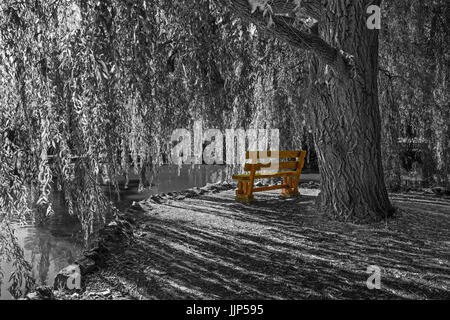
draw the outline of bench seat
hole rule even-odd
[[[238,180],[238,188],[236,191],[236,200],[242,202],[254,202],[254,197],[252,193],[273,190],[282,189],[281,195],[287,197],[299,196],[298,187],[301,173],[307,151],[301,150],[299,151],[254,151],[246,153],[246,159],[251,161],[251,163],[246,163],[243,170],[251,173],[246,174],[232,175],[233,180]],[[254,181],[258,179],[272,178],[283,177],[283,183],[278,185],[259,187],[255,188]],[[267,172],[263,171],[268,168],[279,168],[276,170],[287,170],[289,171]],[[280,159],[288,159],[288,161],[280,162]],[[295,158],[297,160],[291,161]]]

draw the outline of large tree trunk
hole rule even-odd
[[[367,28],[366,23],[366,8],[361,2],[334,0],[328,1],[329,7],[328,14],[324,24],[320,26],[319,32],[323,39],[333,46],[341,48],[344,52],[353,56],[354,65],[353,76],[345,78],[328,67],[315,57],[312,58],[310,72],[312,88],[312,104],[310,118],[313,128],[322,179],[322,189],[320,206],[325,213],[338,220],[359,222],[376,221],[391,215],[393,211],[385,186],[381,155],[381,123],[379,109],[377,75],[378,77],[378,32]]]
[[[328,0],[326,8],[320,6],[323,2],[316,0],[305,0],[301,2],[306,12],[318,20],[318,32],[313,31],[309,33],[293,28],[288,19],[280,16],[274,16],[274,26],[266,29],[277,37],[298,48],[308,50],[312,53],[310,66],[311,86],[311,110],[309,117],[314,133],[322,180],[322,188],[320,205],[324,212],[335,219],[356,222],[378,221],[392,214],[393,210],[389,200],[385,185],[381,157],[381,127],[378,96],[378,30],[368,30],[366,8],[373,1],[337,0]],[[232,8],[243,17],[265,28],[263,23],[248,12],[248,2],[244,0],[230,0]],[[280,0],[271,3],[273,11],[277,13],[295,1]]]

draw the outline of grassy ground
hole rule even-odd
[[[288,299],[450,299],[450,200],[420,193],[392,194],[393,203],[399,208],[397,216],[388,222],[362,226],[339,223],[327,220],[315,211],[314,203],[318,190],[301,188],[301,197],[293,199],[280,198],[276,192],[258,193],[254,205],[235,203],[233,190],[205,194],[196,198],[171,197],[140,202],[143,210],[134,212],[136,243],[110,258],[106,268],[85,278],[88,293],[73,298],[125,299]],[[369,290],[366,285],[367,269],[371,264],[382,268],[381,290]],[[104,293],[92,295],[92,291]]]

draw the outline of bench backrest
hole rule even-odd
[[[303,167],[306,154],[306,150],[302,150],[298,151],[247,151],[246,155],[246,159],[251,161],[251,163],[246,163],[244,167],[244,171],[259,171],[265,169],[270,169],[275,167],[279,170],[301,171]],[[280,159],[289,159],[289,161],[280,161]]]

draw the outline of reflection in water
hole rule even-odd
[[[27,290],[33,286],[34,280],[30,274],[31,267],[27,260],[25,259],[22,247],[18,241],[14,234],[14,229],[4,221],[0,221],[0,291],[2,289],[3,285],[2,281],[6,273],[8,276],[8,291],[11,297],[17,298],[21,296],[25,290]],[[9,264],[13,268],[8,268]],[[4,269],[6,264],[6,270]],[[9,273],[9,269],[12,269]]]
[[[55,214],[45,227],[25,226],[13,225],[18,247],[23,249],[23,257],[30,265],[30,274],[35,281],[36,285],[52,285],[54,278],[58,271],[75,261],[83,252],[83,242],[81,232],[81,227],[76,217],[70,216],[64,205],[61,195],[54,194],[54,208]],[[147,189],[142,192],[138,192],[138,183],[136,176],[130,175],[129,189],[120,189],[120,203],[116,203],[119,208],[126,208],[134,201],[140,201],[153,194],[178,191],[194,187],[202,187],[209,183],[213,183],[224,180],[226,176],[226,166],[185,166],[181,168],[174,166],[163,166],[158,169],[152,182],[152,187]],[[3,255],[0,259],[0,300],[11,299],[20,297],[20,293],[26,291],[26,281],[22,281],[19,276],[26,280],[27,270],[19,266],[17,261],[6,261]],[[105,193],[114,200],[115,196],[108,186],[104,186]],[[0,237],[0,249],[3,244]]]
[[[104,186],[105,193],[113,200],[119,209],[127,208],[134,201],[140,201],[154,194],[165,193],[185,190],[195,187],[202,187],[209,183],[214,183],[226,180],[227,175],[229,175],[229,168],[225,166],[213,165],[203,165],[187,166],[180,167],[172,165],[167,165],[158,168],[152,177],[147,177],[152,186],[143,190],[142,192],[138,192],[139,184],[138,175],[131,173],[129,179],[128,189],[122,189],[125,184],[125,179],[121,177],[122,178],[119,184],[121,186],[120,193],[120,202],[117,202],[117,197],[112,187]]]
[[[24,250],[24,258],[31,266],[31,276],[35,281],[35,285],[41,285],[52,284],[53,278],[57,272],[72,262],[81,254],[83,249],[81,243],[72,238],[70,233],[62,237],[61,231],[70,225],[61,225],[55,236],[53,230],[49,228],[44,229],[31,226],[24,227],[13,224],[18,245]],[[2,261],[2,269],[4,273],[4,281],[1,285],[0,299],[8,299],[17,298],[15,287],[13,281],[10,281],[10,275],[17,273],[17,267],[13,261],[7,262]],[[19,283],[19,288],[22,292],[26,292],[26,283]],[[72,222],[72,226],[78,226],[78,224]],[[68,228],[68,232],[72,232],[72,228]],[[60,214],[60,212],[55,212],[55,214]]]
[[[180,168],[177,166],[165,166],[159,169],[159,173],[153,182],[156,185],[150,190],[152,194],[179,191],[195,187],[202,187],[209,183],[213,183],[225,180],[226,170],[227,167],[223,166],[184,166]]]

